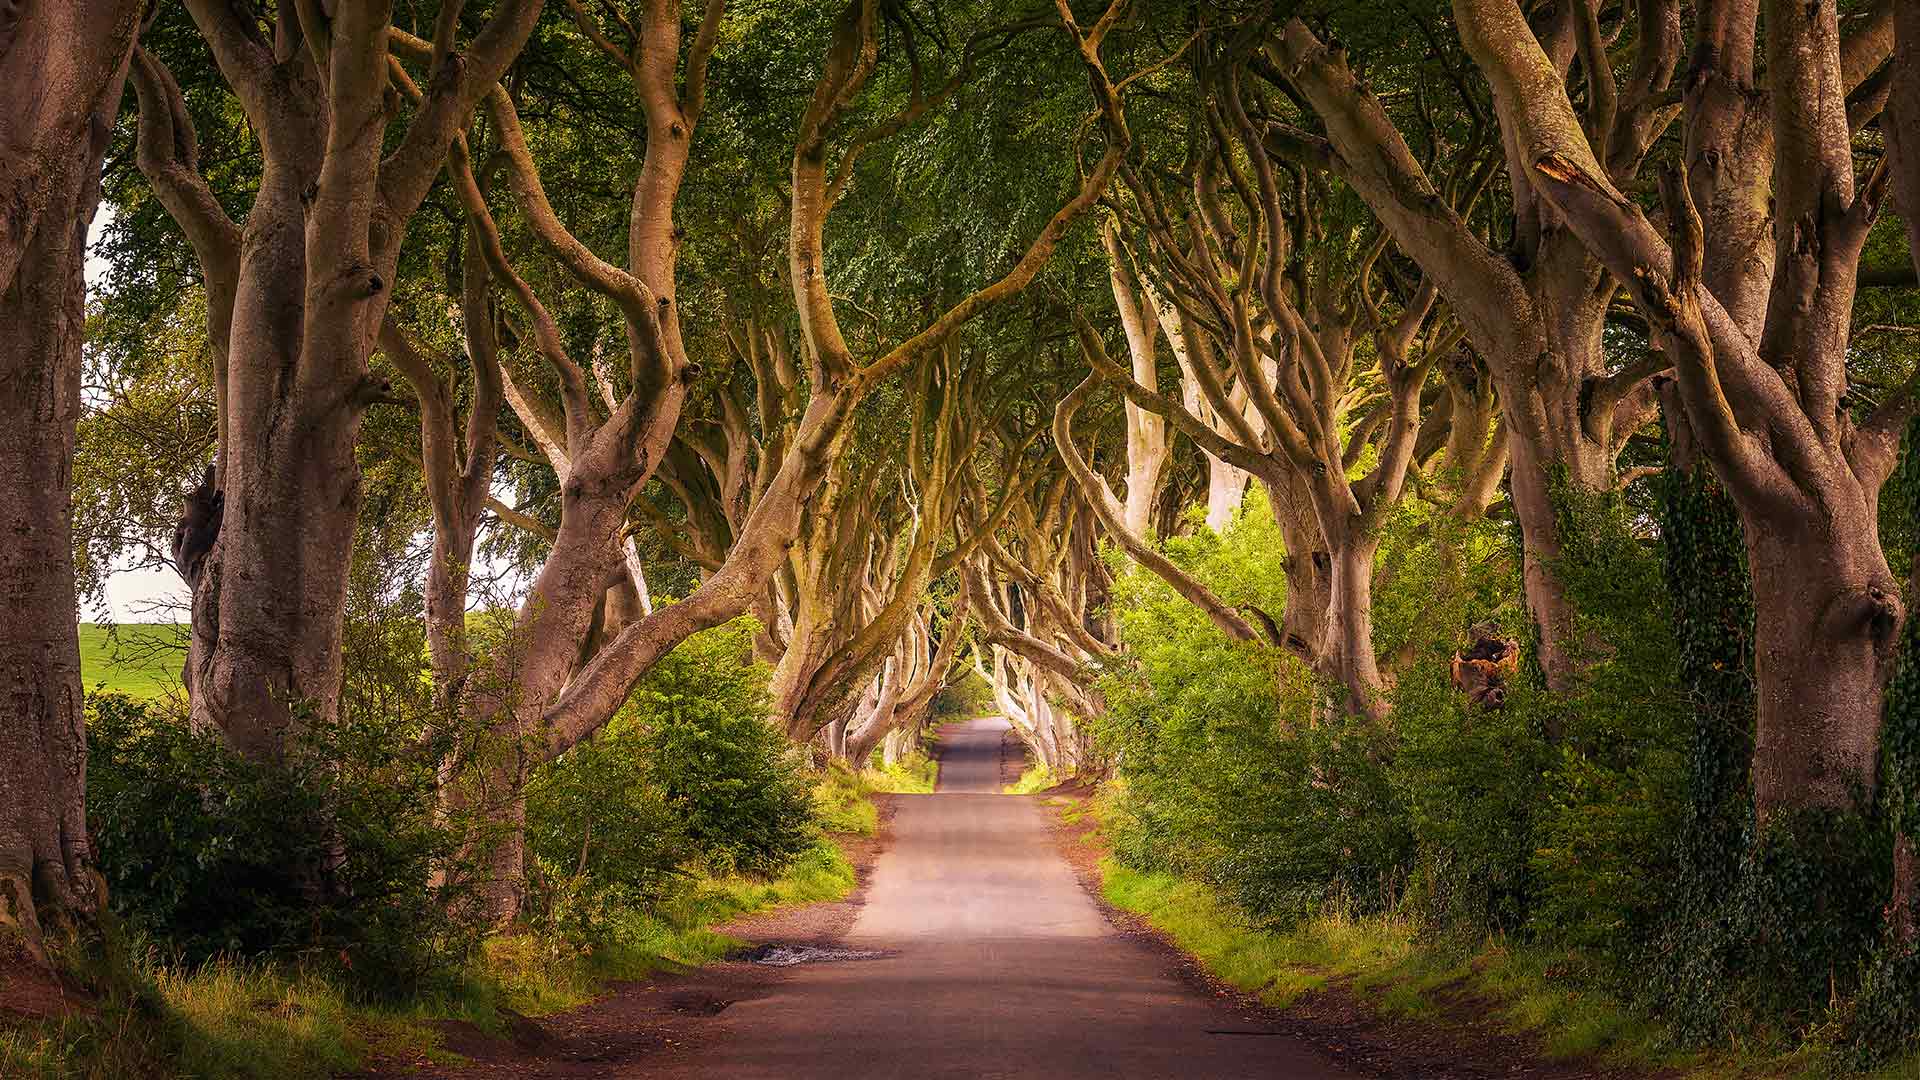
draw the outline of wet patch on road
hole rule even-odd
[[[729,955],[729,959],[746,961],[769,967],[790,967],[804,964],[842,962],[879,959],[895,954],[888,950],[864,950],[803,944],[776,943],[759,944]]]

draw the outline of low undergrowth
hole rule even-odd
[[[330,966],[214,958],[195,964],[175,963],[150,950],[88,980],[105,989],[89,1009],[61,1020],[0,1026],[0,1075],[10,1079],[125,1077],[268,1078],[328,1076],[382,1060],[413,1064],[457,1059],[442,1049],[433,1021],[457,1018],[499,1032],[513,1014],[545,1015],[587,1003],[608,983],[715,960],[740,943],[712,927],[777,906],[840,899],[855,886],[854,868],[832,839],[822,838],[775,877],[697,877],[671,902],[605,912],[594,943],[584,943],[547,928],[488,937],[444,983],[445,989],[409,1000],[369,1003]]]
[[[1118,764],[1099,805],[1117,904],[1145,911],[1232,982],[1277,1000],[1336,981],[1390,1012],[1430,1012],[1462,997],[1535,1035],[1552,1052],[1732,1073],[1823,1076],[1920,1074],[1920,954],[1887,918],[1896,831],[1913,818],[1905,783],[1918,742],[1889,738],[1883,790],[1857,812],[1754,814],[1753,626],[1738,518],[1710,480],[1667,474],[1667,489],[1598,496],[1555,487],[1563,549],[1555,564],[1578,613],[1579,675],[1556,691],[1523,659],[1499,708],[1477,705],[1454,684],[1455,653],[1486,638],[1531,642],[1515,536],[1500,522],[1457,522],[1412,506],[1388,524],[1376,573],[1374,645],[1396,668],[1385,716],[1339,710],[1339,694],[1290,656],[1230,639],[1160,580],[1116,561],[1115,613],[1130,662],[1105,668],[1100,683],[1108,709],[1092,721],[1100,750]],[[1169,540],[1166,551],[1230,602],[1282,611],[1284,586],[1266,556],[1279,542],[1266,515],[1251,510],[1226,532]],[[1907,636],[1887,712],[1889,732],[1920,731],[1920,630]]]
[[[876,752],[873,765],[857,770],[844,761],[834,760],[829,763],[814,791],[814,813],[823,826],[837,831],[861,835],[872,835],[877,827],[877,811],[870,797],[876,794],[930,794],[937,784],[939,768],[937,760],[923,753],[917,753],[890,765],[883,763]]]
[[[1022,773],[1018,781],[1003,787],[1003,793],[1013,795],[1028,795],[1047,790],[1056,785],[1059,781],[1044,764],[1030,764]]]
[[[158,704],[106,692],[88,700],[91,827],[109,901],[102,934],[65,962],[87,1004],[59,1019],[11,1023],[8,995],[0,994],[0,1077],[319,1077],[386,1061],[410,1064],[441,1056],[435,1020],[460,1020],[503,1031],[520,1015],[550,1013],[586,1003],[609,982],[710,961],[737,944],[712,928],[775,905],[841,898],[854,888],[854,870],[833,835],[874,833],[876,780],[838,769],[819,774],[767,719],[766,667],[751,662],[750,626],[739,622],[692,637],[656,666],[612,723],[530,777],[526,814],[526,885],[513,929],[494,933],[469,899],[472,823],[440,812],[435,767],[445,754],[420,740],[429,716],[400,692],[367,697],[386,706],[348,709],[339,725],[308,724],[281,764],[251,763]],[[399,662],[387,685],[411,692],[419,673]],[[416,658],[418,642],[405,640],[393,652]]]
[[[932,793],[937,783],[939,768],[938,761],[924,753],[917,752],[889,765],[876,756],[876,764],[866,771],[874,790],[887,793],[920,794]]]
[[[1215,978],[1280,1009],[1316,992],[1341,987],[1386,1018],[1447,1024],[1471,1007],[1474,1019],[1490,1014],[1512,1031],[1534,1037],[1549,1057],[1599,1060],[1620,1067],[1675,1071],[1696,1078],[1790,1077],[1798,1080],[1850,1076],[1879,1080],[1920,1077],[1920,1056],[1911,1056],[1865,1074],[1848,1071],[1843,1051],[1811,1040],[1789,1055],[1735,1046],[1709,1054],[1674,1050],[1680,1041],[1660,1017],[1592,988],[1579,969],[1584,962],[1577,953],[1531,946],[1494,935],[1471,937],[1437,935],[1405,912],[1361,913],[1331,907],[1285,928],[1262,927],[1207,884],[1164,872],[1135,870],[1110,857],[1101,861],[1102,894],[1111,905],[1139,916],[1201,962]]]
[[[873,836],[878,829],[878,811],[870,796],[882,790],[876,786],[870,773],[854,770],[837,761],[829,764],[813,794],[813,809],[817,820],[828,830],[863,836]]]

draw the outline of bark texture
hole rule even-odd
[[[1845,98],[1859,67],[1877,67],[1842,39],[1833,2],[1727,3],[1704,26],[1695,68],[1705,77],[1721,70],[1742,87],[1764,48],[1768,83],[1763,101],[1773,138],[1713,147],[1699,158],[1722,177],[1765,176],[1773,219],[1769,254],[1752,255],[1745,214],[1724,201],[1698,203],[1699,173],[1664,177],[1665,234],[1617,188],[1624,171],[1576,114],[1550,53],[1513,0],[1454,0],[1455,16],[1468,51],[1491,85],[1510,160],[1547,211],[1629,291],[1670,361],[1691,431],[1740,511],[1754,583],[1759,710],[1754,765],[1755,801],[1762,823],[1787,810],[1854,808],[1857,793],[1875,788],[1883,690],[1903,606],[1877,538],[1877,500],[1914,401],[1904,389],[1859,421],[1847,404],[1846,352],[1861,248],[1888,185],[1886,166],[1857,181]],[[1736,129],[1752,99],[1732,93],[1685,104],[1693,128]],[[1747,313],[1762,293],[1768,298],[1758,323]],[[1765,42],[1755,35],[1764,7]]]
[[[9,104],[0,110],[0,469],[15,482],[0,506],[0,575],[10,602],[0,621],[0,663],[7,684],[0,709],[0,935],[16,935],[29,956],[45,962],[47,941],[65,928],[90,922],[102,901],[84,819],[86,756],[69,496],[81,392],[86,236],[100,198],[100,170],[116,115],[143,5],[129,0],[33,0],[0,8],[0,84],[11,88]],[[0,961],[10,944],[0,939]]]
[[[427,86],[420,90],[397,61],[390,0],[352,0],[280,8],[268,35],[255,14],[219,0],[192,0],[186,5],[261,145],[262,174],[244,231],[227,217],[199,172],[197,147],[183,100],[169,73],[151,56],[140,57],[135,75],[141,103],[139,166],[196,251],[206,285],[220,419],[219,450],[213,488],[223,512],[203,555],[179,567],[193,592],[189,680],[194,722],[219,729],[244,755],[274,759],[302,717],[330,718],[339,710],[342,623],[360,494],[354,448],[363,411],[388,389],[366,367],[384,317],[408,219],[424,199],[457,130],[521,48],[539,15],[540,0],[511,0],[498,6],[465,51],[454,50],[457,20],[441,20],[439,39],[419,49]],[[396,93],[413,98],[413,115],[388,150]]]
[[[1318,161],[1350,185],[1445,298],[1498,387],[1514,510],[1522,525],[1525,594],[1538,631],[1541,663],[1551,686],[1568,688],[1578,668],[1571,602],[1554,567],[1563,553],[1555,489],[1562,483],[1585,493],[1611,490],[1615,460],[1628,437],[1652,416],[1653,404],[1643,385],[1661,364],[1610,370],[1600,337],[1613,288],[1599,259],[1562,228],[1535,189],[1532,174],[1514,164],[1526,155],[1507,130],[1501,143],[1514,203],[1514,252],[1494,251],[1468,223],[1466,211],[1485,187],[1499,154],[1480,162],[1460,161],[1437,182],[1413,152],[1381,101],[1353,74],[1342,51],[1324,43],[1300,20],[1291,20],[1267,46],[1276,74],[1305,99],[1325,129],[1324,137],[1277,126],[1266,133],[1268,140]],[[1652,24],[1635,42],[1633,81],[1617,87],[1598,41],[1572,13],[1579,5],[1559,5],[1547,20],[1553,79],[1568,79],[1578,56],[1594,56],[1591,124],[1613,168],[1632,171],[1675,114],[1664,102],[1678,62],[1680,31],[1677,2],[1645,4]]]

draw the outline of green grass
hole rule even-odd
[[[1302,995],[1340,983],[1386,1016],[1418,1019],[1442,1016],[1449,996],[1463,994],[1493,1002],[1510,1028],[1539,1036],[1548,1055],[1559,1057],[1598,1057],[1624,1065],[1660,1068],[1700,1064],[1665,1052],[1661,1027],[1605,995],[1572,988],[1564,983],[1565,958],[1515,949],[1491,939],[1469,946],[1424,940],[1413,922],[1391,916],[1356,917],[1332,910],[1281,933],[1254,926],[1206,885],[1161,873],[1139,872],[1109,859],[1103,861],[1103,892],[1113,906],[1139,914],[1200,960],[1218,979],[1282,1008]]]
[[[923,753],[913,753],[901,761],[889,765],[883,762],[863,771],[875,791],[894,793],[933,793],[938,780],[939,764],[937,760]]]
[[[719,959],[743,942],[712,929],[736,918],[785,905],[840,899],[855,887],[855,871],[837,845],[824,837],[796,860],[779,878],[767,880],[735,875],[697,878],[686,890],[651,908],[620,911],[603,933],[604,940],[584,956],[570,943],[531,933],[494,936],[488,940],[463,982],[469,990],[463,999],[438,1003],[439,1010],[490,1027],[501,1006],[529,1015],[546,1015],[586,1003],[609,981],[637,980],[662,971],[698,966]]]
[[[1731,1049],[1712,1054],[1680,1052],[1659,1020],[1579,983],[1579,956],[1519,946],[1495,937],[1473,942],[1437,940],[1406,919],[1391,915],[1355,917],[1334,910],[1280,932],[1256,926],[1205,884],[1162,873],[1133,870],[1110,858],[1102,861],[1103,894],[1113,906],[1139,915],[1200,961],[1217,979],[1281,1008],[1305,994],[1341,984],[1384,1016],[1413,1019],[1442,1017],[1464,997],[1491,1011],[1510,1029],[1536,1037],[1547,1055],[1560,1058],[1597,1058],[1620,1066],[1670,1070],[1692,1077],[1853,1077],[1818,1047],[1783,1056],[1758,1047]],[[1920,1077],[1920,1055],[1867,1075],[1872,1080]]]
[[[937,783],[938,762],[924,755],[917,754],[893,766],[855,770],[843,761],[831,761],[814,791],[814,806],[824,828],[831,831],[870,837],[877,828],[877,809],[870,797],[877,793],[931,793]]]
[[[171,624],[121,624],[111,627],[95,623],[80,623],[79,630],[83,687],[90,692],[100,687],[142,698],[164,697],[179,691],[184,653],[178,627]]]
[[[830,831],[871,837],[877,830],[878,811],[870,796],[878,790],[867,773],[855,771],[842,762],[834,761],[829,766],[814,790],[814,809],[824,828]]]
[[[502,1032],[506,1010],[529,1015],[549,1014],[586,1003],[612,982],[714,961],[742,943],[713,929],[734,919],[785,905],[840,899],[855,888],[855,870],[833,839],[824,836],[776,879],[698,875],[682,890],[654,906],[614,911],[591,949],[552,933],[519,932],[489,937],[452,980],[453,991],[396,1005],[369,1005],[352,1000],[338,981],[299,965],[222,960],[191,968],[174,967],[155,954],[77,967],[108,971],[83,977],[100,990],[95,1010],[52,1023],[0,1023],[0,1077],[15,1080],[176,1077],[212,1080],[328,1076],[365,1067],[375,1056],[406,1063],[456,1062],[432,1021],[456,1018]],[[869,784],[829,773],[818,786],[816,799],[836,810],[827,830],[871,835],[876,817]]]
[[[1014,795],[1029,795],[1054,787],[1058,780],[1044,764],[1033,764],[1024,770],[1018,781],[1003,788],[1003,793]]]

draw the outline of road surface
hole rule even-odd
[[[883,951],[884,958],[800,966],[768,995],[735,1003],[724,1016],[726,1031],[698,1056],[701,1076],[755,1080],[862,1080],[944,1078],[1177,1078],[1246,1077],[1329,1080],[1351,1076],[1285,1035],[1267,1033],[1177,980],[1152,948],[1114,932],[1056,848],[1045,813],[1034,799],[997,795],[1003,721],[985,720],[948,728],[940,744],[942,771],[937,794],[899,797],[892,845],[877,861],[865,904],[844,943],[848,949]]]

